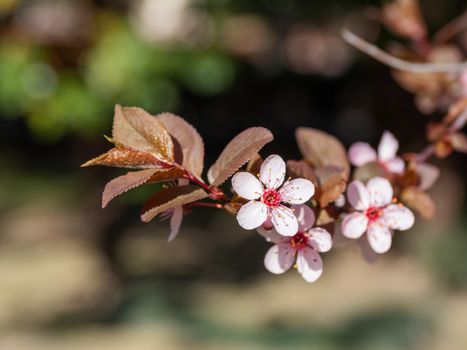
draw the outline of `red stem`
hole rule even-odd
[[[221,209],[223,208],[223,205],[219,203],[203,202],[194,202],[189,204],[192,206],[205,207],[211,207]]]

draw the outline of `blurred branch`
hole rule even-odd
[[[444,26],[434,35],[433,42],[436,44],[443,44],[450,40],[453,37],[462,31],[467,29],[467,11],[448,23]]]
[[[467,69],[467,62],[459,63],[416,63],[403,60],[393,56],[380,49],[376,46],[364,40],[347,29],[344,29],[341,34],[343,38],[346,42],[380,62],[389,66],[395,69],[415,73],[456,73],[458,74]]]

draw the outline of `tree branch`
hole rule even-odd
[[[415,73],[452,73],[459,74],[467,69],[467,62],[457,63],[416,63],[403,60],[393,56],[380,49],[376,46],[364,40],[347,29],[344,29],[341,34],[343,38],[346,42],[380,62],[389,66],[395,69]]]

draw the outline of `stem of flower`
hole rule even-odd
[[[223,208],[223,205],[219,203],[203,202],[194,202],[189,204],[192,206],[205,207],[211,207],[221,209]]]

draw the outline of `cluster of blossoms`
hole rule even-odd
[[[258,179],[250,172],[239,172],[232,177],[232,185],[235,193],[250,201],[242,206],[237,214],[237,220],[241,227],[248,230],[255,229],[270,242],[275,243],[266,254],[264,262],[266,269],[275,274],[285,273],[295,262],[297,270],[307,282],[314,282],[321,276],[323,264],[319,253],[326,252],[332,248],[332,236],[325,228],[314,227],[315,215],[312,209],[303,203],[309,202],[315,191],[313,183],[306,179],[298,178],[284,182],[286,171],[286,163],[277,155],[271,155],[262,163]],[[344,215],[340,228],[343,235],[351,239],[360,239],[366,231],[367,241],[375,253],[381,254],[387,252],[391,245],[393,230],[408,230],[414,225],[414,214],[402,204],[393,204],[393,188],[386,178],[374,177],[365,184],[358,180],[351,182],[347,189],[347,199],[354,211]],[[404,170],[403,160],[395,156],[398,147],[397,142],[392,134],[385,132],[379,148],[379,160],[387,168],[399,173]],[[359,143],[352,145],[348,156],[361,166],[376,159],[367,157],[364,162],[359,152],[374,153],[368,144]],[[290,208],[283,204],[291,204]],[[399,164],[394,166],[388,164]]]

